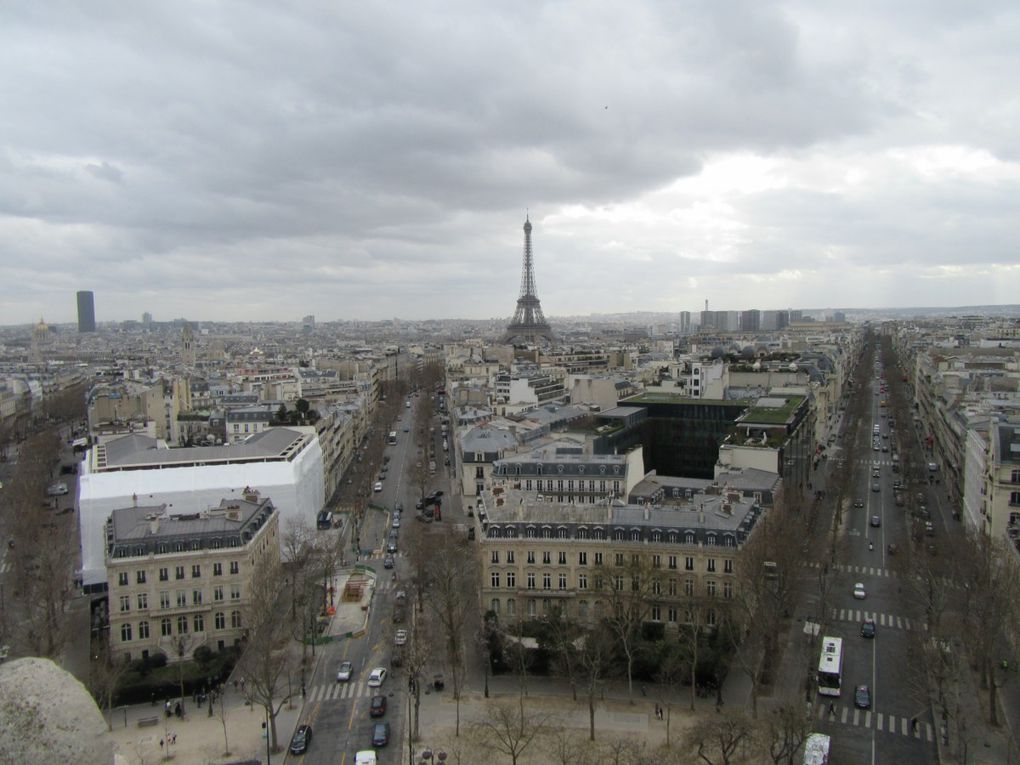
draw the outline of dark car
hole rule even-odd
[[[872,515],[870,521],[870,526],[875,527],[881,527],[881,520],[879,515]]]
[[[392,569],[394,566],[394,558],[392,554],[387,554],[384,559],[384,563],[383,564],[385,569]]]
[[[859,685],[855,687],[854,698],[854,703],[857,708],[867,710],[871,708],[872,703],[870,689],[867,685]]]
[[[372,743],[372,747],[382,747],[388,745],[390,734],[390,728],[389,723],[376,723],[373,728]]]
[[[371,717],[381,717],[385,715],[387,708],[387,701],[385,695],[376,695],[371,698],[369,713]]]
[[[312,739],[312,727],[304,723],[297,728],[292,738],[289,749],[290,753],[295,754],[304,754],[307,750]]]
[[[874,638],[876,634],[876,626],[874,620],[868,619],[861,623],[860,633],[861,637],[866,638]]]
[[[395,554],[397,551],[397,544],[395,540],[390,540],[387,544],[386,551],[391,554]]]

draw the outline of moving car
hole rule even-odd
[[[401,524],[400,517],[395,515],[390,526],[394,529],[399,529]]]
[[[380,667],[372,669],[367,682],[367,687],[381,687],[385,680],[387,675],[387,669]]]
[[[297,728],[291,740],[289,751],[293,754],[305,754],[312,739],[312,727],[304,723]]]
[[[369,713],[371,717],[381,717],[385,715],[387,708],[387,701],[385,695],[376,695],[371,698]]]
[[[873,619],[866,619],[861,623],[860,634],[862,638],[874,638],[876,634],[876,625]]]
[[[353,663],[350,661],[344,661],[340,663],[337,674],[337,682],[343,682],[350,681],[353,675]]]
[[[67,495],[69,492],[66,483],[62,482],[56,482],[49,485],[47,489],[47,494],[50,496],[60,496]]]
[[[854,696],[854,703],[856,708],[867,710],[872,706],[870,688],[866,685],[859,685],[855,687]]]
[[[408,634],[406,629],[399,629],[395,632],[394,641],[395,645],[402,646],[406,644],[408,638]]]
[[[387,745],[389,741],[390,731],[389,723],[383,722],[375,725],[373,729],[372,742],[372,747],[382,747]]]
[[[360,750],[355,755],[355,761],[354,765],[377,765],[377,756],[375,750]]]
[[[854,501],[854,507],[857,508],[863,508],[864,506],[864,501],[859,498]]]
[[[387,554],[384,559],[383,565],[385,569],[390,569],[394,568],[395,562],[393,555]]]
[[[876,515],[872,515],[870,521],[870,526],[876,528],[881,526],[881,521],[880,516]]]
[[[866,598],[866,592],[863,583],[855,583],[853,591],[853,597],[856,599],[860,599],[862,600]]]
[[[383,484],[380,482],[376,482],[373,487],[373,491],[377,493],[382,491],[383,489]]]
[[[873,482],[871,488],[872,492],[879,492],[880,490],[880,486],[878,482]]]
[[[394,555],[397,551],[397,545],[396,540],[392,539],[387,542],[386,552]]]

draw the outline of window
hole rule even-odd
[[[668,568],[672,570],[677,570],[677,556],[673,555],[668,555]]]
[[[684,582],[684,592],[685,596],[689,597],[693,597],[694,593],[694,579],[686,579]]]
[[[515,601],[513,598],[509,598],[506,602],[507,614],[511,616],[515,614]]]
[[[708,580],[706,583],[706,592],[709,597],[715,597],[716,593],[716,582],[713,580]]]
[[[129,583],[128,574],[127,572],[120,572],[118,576],[118,582],[119,586],[128,586]]]
[[[677,623],[678,610],[674,607],[669,607],[667,610],[667,621],[670,623]]]
[[[657,595],[661,595],[662,588],[661,587],[661,581],[657,579],[652,581],[652,590],[653,594]]]
[[[684,538],[685,544],[695,544],[695,533],[690,531],[685,533],[685,537]]]
[[[716,572],[716,563],[715,559],[711,558],[707,560],[707,572]]]
[[[492,588],[500,588],[500,574],[497,572],[491,572],[490,583]]]
[[[534,564],[536,560],[534,551],[528,551],[526,559],[528,564]]]
[[[515,572],[511,571],[506,573],[507,587],[512,588],[516,586],[516,579]]]
[[[677,580],[673,578],[668,580],[668,595],[676,597],[678,589],[677,584]]]
[[[214,601],[219,602],[224,601],[224,592],[222,586],[215,586],[213,592]]]
[[[121,642],[128,642],[132,640],[132,628],[130,623],[126,623],[121,625]]]
[[[1016,469],[1011,471],[1011,477],[1010,482],[1014,484],[1020,484],[1020,470]]]
[[[180,580],[184,579],[185,575],[184,571],[184,566],[175,566],[175,579]]]
[[[535,581],[536,581],[534,572],[527,572],[527,589],[535,589]]]
[[[147,593],[139,593],[137,596],[137,605],[139,610],[148,610]]]
[[[237,610],[231,612],[231,628],[237,629],[242,626],[241,612]]]
[[[214,626],[216,630],[220,630],[225,629],[226,621],[224,612],[216,612],[214,616]]]
[[[733,559],[726,559],[723,561],[724,565],[724,573],[733,573]]]
[[[186,592],[187,591],[179,590],[176,593],[176,603],[177,607],[184,607],[187,605]]]
[[[614,565],[619,567],[624,565],[624,553],[615,553],[614,560]]]
[[[213,576],[222,576],[222,563],[213,563]]]
[[[685,570],[690,571],[694,571],[694,558],[690,556],[685,556]]]
[[[179,615],[177,618],[177,631],[179,635],[187,634],[189,628],[187,615]]]
[[[543,551],[543,565],[551,565],[551,553],[548,551]]]
[[[161,635],[165,637],[166,636],[172,636],[172,623],[170,617],[165,617],[161,619]]]
[[[661,568],[661,555],[656,554],[652,556],[652,568]]]
[[[567,575],[564,573],[560,573],[558,579],[558,590],[567,590]]]
[[[585,566],[587,565],[587,552],[583,551],[578,553],[578,565]]]
[[[484,468],[481,466],[477,466],[475,469],[475,479],[484,479]]]
[[[168,568],[164,567],[160,567],[158,573],[159,581],[168,581],[169,577]]]
[[[1009,502],[1010,506],[1020,506],[1020,492],[1010,492],[1010,497]]]
[[[599,566],[603,565],[603,552],[594,552],[594,565]]]
[[[558,561],[559,565],[566,565],[567,561],[567,554],[564,550],[558,553]]]
[[[136,573],[136,584],[146,584],[146,570],[137,570]]]
[[[716,613],[715,609],[709,609],[706,613],[706,624],[714,626],[717,620]]]
[[[500,605],[500,600],[497,598],[493,598],[490,603],[490,610],[495,614],[499,615]]]
[[[494,549],[491,553],[491,564],[499,564],[500,560],[499,559],[499,552]]]
[[[148,621],[141,621],[138,625],[138,640],[144,640],[149,638],[150,634],[149,624]]]
[[[622,591],[624,587],[624,580],[622,576],[614,576],[612,580],[613,584],[613,588],[617,591]]]
[[[231,561],[229,571],[230,574],[239,574],[239,561]]]
[[[160,609],[169,609],[171,606],[171,600],[169,591],[162,591],[159,593],[160,599]]]
[[[201,566],[198,564],[193,564],[192,567],[191,574],[192,578],[200,578],[201,574]]]
[[[551,589],[551,574],[547,573],[543,573],[543,589],[547,590]]]
[[[529,599],[527,602],[527,613],[529,617],[533,617],[537,615],[537,607],[535,599]]]
[[[197,633],[204,631],[204,614],[195,614],[193,618],[193,631]]]
[[[582,590],[587,589],[588,585],[588,579],[586,574],[578,574],[578,589]]]
[[[651,621],[661,621],[661,610],[659,605],[653,605],[651,608]]]
[[[201,590],[192,590],[192,605],[201,605],[203,598],[203,594]]]
[[[230,598],[233,601],[239,601],[241,598],[241,590],[240,585],[236,584],[235,585],[231,585]]]
[[[726,599],[732,599],[732,582],[726,580],[723,584],[723,597]]]
[[[126,612],[130,611],[130,595],[121,595],[120,598],[120,612]]]
[[[508,550],[506,553],[506,562],[509,564],[515,564],[515,558],[514,551]]]

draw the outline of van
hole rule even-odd
[[[377,765],[377,756],[375,750],[361,750],[356,753],[355,758],[355,765]]]
[[[321,530],[328,529],[332,526],[332,513],[328,510],[322,510],[317,517],[317,528]]]

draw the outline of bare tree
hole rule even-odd
[[[92,694],[100,703],[101,707],[105,708],[108,730],[112,731],[112,713],[113,701],[126,673],[130,667],[130,663],[126,655],[119,657],[111,653],[108,642],[104,640],[99,647],[97,654],[91,657],[89,668],[89,684]]]
[[[588,705],[589,719],[589,741],[595,741],[595,704],[599,691],[600,685],[612,669],[615,653],[612,634],[600,624],[586,630],[577,640],[576,662],[582,673]]]
[[[577,689],[578,683],[581,678],[581,670],[576,657],[577,650],[576,643],[583,630],[577,623],[567,618],[561,608],[555,606],[545,617],[545,633],[549,641],[549,646],[553,653],[555,665],[565,674],[571,687],[573,701],[577,701]]]
[[[475,723],[476,733],[493,749],[509,757],[512,765],[518,765],[522,755],[547,728],[548,715],[524,709],[512,704],[490,703],[487,707],[485,717]]]
[[[766,754],[773,765],[798,765],[802,748],[810,730],[801,705],[796,702],[789,702],[771,710],[769,714],[759,721],[756,732],[757,750]]]
[[[741,713],[725,712],[699,722],[688,731],[686,741],[691,753],[707,765],[732,765],[741,761],[742,753],[750,743],[754,729],[752,722],[747,716]]]
[[[468,616],[478,610],[478,563],[471,546],[449,536],[433,537],[432,550],[427,569],[428,587],[424,596],[436,619],[440,631],[444,639],[446,658],[451,675],[453,695],[456,705],[455,735],[459,735],[460,725],[460,703],[463,687],[465,655],[465,628]]]
[[[629,696],[633,702],[633,665],[641,640],[641,628],[650,611],[654,594],[661,584],[659,572],[651,567],[639,554],[635,553],[624,559],[621,564],[611,567],[604,579],[600,595],[606,608],[606,626],[611,629],[624,656]]]

